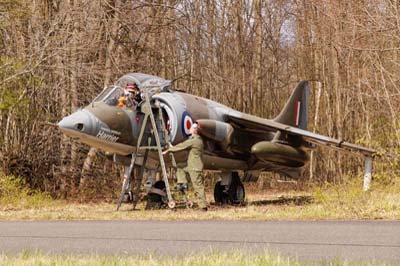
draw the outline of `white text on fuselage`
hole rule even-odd
[[[103,128],[102,127],[96,136],[96,137],[104,140],[110,142],[117,142],[117,141],[119,138],[120,132],[112,130],[111,131],[107,129]]]

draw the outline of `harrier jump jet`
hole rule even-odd
[[[176,144],[188,139],[190,126],[195,120],[199,125],[199,132],[203,137],[205,148],[203,161],[205,169],[222,171],[222,180],[215,184],[214,195],[216,203],[229,202],[243,202],[245,193],[242,182],[255,181],[261,171],[273,171],[297,179],[302,169],[309,160],[308,151],[318,145],[364,154],[366,160],[366,172],[365,187],[371,178],[372,161],[375,151],[371,149],[307,131],[309,86],[307,81],[301,81],[297,86],[279,115],[271,120],[258,117],[240,112],[214,101],[172,89],[171,81],[159,77],[140,73],[131,73],[123,76],[112,86],[108,87],[87,106],[62,119],[58,124],[63,133],[87,145],[100,149],[113,156],[114,161],[125,164],[126,170],[121,196],[129,192],[129,183],[132,182],[131,173],[137,168],[141,179],[145,170],[163,171],[165,177],[165,167],[186,163],[187,152],[182,152],[170,158],[163,158],[161,152],[169,143]],[[133,84],[139,88],[140,94],[139,100],[127,105],[120,105],[119,99],[126,93],[126,87]],[[149,178],[146,183],[152,192],[161,194],[165,184],[160,187],[153,178]],[[168,177],[163,180],[168,183]]]

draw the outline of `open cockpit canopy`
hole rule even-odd
[[[141,73],[130,73],[123,76],[119,79],[117,81],[115,85],[125,88],[127,85],[136,84],[142,92],[146,90],[150,93],[169,92],[171,88],[171,82],[170,80],[166,80],[160,77],[155,76]]]
[[[113,85],[115,86],[112,86],[108,87],[101,92],[94,100],[94,102],[103,102],[107,104],[112,106],[116,106],[120,97],[124,96],[125,92],[123,91],[125,90],[118,86]]]
[[[162,92],[169,92],[171,88],[171,81],[156,76],[140,73],[130,73],[125,75],[118,79],[115,85],[109,87],[105,89],[95,98],[93,102],[103,102],[107,104],[112,106],[127,107],[133,108],[139,103],[142,98],[141,95],[146,91],[151,95],[156,94]],[[128,96],[127,87],[131,85],[135,85],[139,89],[138,94],[132,98]]]

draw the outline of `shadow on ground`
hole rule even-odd
[[[235,207],[237,208],[251,206],[260,206],[277,205],[275,206],[284,205],[291,205],[300,206],[309,204],[313,202],[314,198],[311,196],[281,196],[277,198],[268,199],[264,200],[248,200],[243,204],[234,205],[228,204],[217,204],[214,202],[209,202],[209,206],[216,207],[228,208]],[[174,209],[187,209],[186,204],[182,199],[176,201],[176,205]],[[169,209],[166,203],[159,206],[158,205],[153,208],[147,208],[150,210],[165,209]],[[193,207],[195,209],[198,207],[195,201]],[[133,210],[132,209],[124,210],[128,212]],[[141,210],[139,208],[134,210]]]
[[[225,208],[223,207],[234,207],[238,208],[239,207],[256,206],[260,206],[277,205],[275,206],[284,205],[291,205],[300,206],[312,203],[314,199],[313,198],[312,196],[294,196],[290,197],[286,196],[280,196],[282,197],[272,199],[247,201],[243,204],[239,205],[221,204],[223,205],[213,203],[212,201],[210,204],[212,206]]]
[[[268,205],[297,205],[297,206],[309,204],[313,202],[313,197],[311,196],[295,196],[291,197],[285,196],[281,196],[281,197],[273,199],[264,200],[252,201],[247,202],[247,205],[253,205],[257,206]]]

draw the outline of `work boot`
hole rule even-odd
[[[202,208],[201,207],[201,211],[207,212],[208,210],[208,208],[206,207]]]
[[[186,183],[178,183],[176,187],[175,188],[180,191],[184,191],[188,189],[188,187]]]

